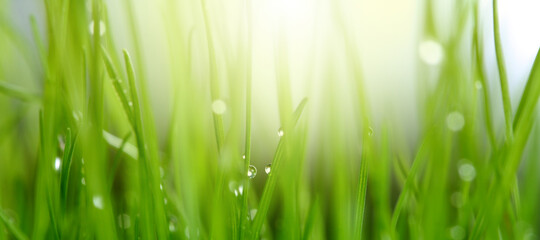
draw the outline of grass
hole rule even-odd
[[[440,27],[443,17],[436,8],[440,2],[425,0],[418,47],[431,40],[431,51],[409,60],[417,62],[418,105],[417,131],[389,114],[377,114],[384,104],[370,102],[369,75],[363,71],[367,61],[356,27],[347,12],[347,3],[315,1],[314,28],[308,56],[298,56],[288,28],[292,20],[286,11],[276,12],[276,25],[270,63],[260,59],[268,40],[259,38],[259,21],[268,6],[252,0],[216,1],[158,1],[152,6],[160,10],[155,20],[143,14],[144,3],[99,1],[43,0],[43,19],[32,16],[20,24],[10,10],[17,3],[0,0],[0,240],[7,239],[493,239],[534,239],[538,237],[539,163],[540,130],[537,126],[537,106],[540,95],[540,50],[536,57],[514,113],[510,99],[509,84],[512,80],[506,69],[497,0],[493,0],[493,9],[482,9],[477,1],[455,1],[450,26]],[[164,29],[164,36],[150,36],[144,30],[149,24]],[[264,95],[272,90],[276,108],[267,108]],[[163,95],[171,96],[164,106],[155,102]],[[265,77],[271,78],[275,91],[263,84]],[[483,35],[485,27],[493,27],[494,36]],[[164,52],[152,48],[151,41],[158,41]],[[494,14],[493,22],[484,23],[485,14]],[[297,58],[305,57],[306,69],[301,68]],[[15,27],[25,23],[28,33]],[[485,43],[493,37],[494,50]],[[257,174],[247,175],[255,166]],[[122,24],[122,32],[112,28]],[[485,53],[494,52],[494,60]],[[497,67],[487,65],[492,59]],[[298,82],[308,83],[304,89]]]

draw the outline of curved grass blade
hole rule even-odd
[[[20,100],[31,102],[39,102],[40,98],[39,94],[32,92],[14,85],[8,83],[4,81],[0,81],[0,93],[2,93],[8,96],[19,99]]]
[[[498,67],[500,82],[502,94],[504,113],[506,126],[506,137],[511,140],[513,138],[512,117],[512,111],[509,90],[506,69],[504,61],[504,57],[502,49],[500,33],[499,21],[498,10],[498,0],[493,0],[493,16],[494,36],[495,48],[496,52],[496,56]]]
[[[72,139],[71,134],[71,129],[68,128],[67,138],[66,143],[67,143],[62,160],[63,163],[61,177],[61,189],[60,187],[61,195],[61,200],[64,207],[66,206],[68,189],[69,183],[69,179],[72,162],[73,153],[74,151],[77,138],[78,135],[75,135]]]
[[[131,102],[128,94],[129,90],[122,85],[122,81],[118,76],[114,66],[110,57],[105,48],[101,45],[103,59],[108,73],[111,79],[116,93],[119,98],[123,108],[126,114],[128,119],[132,125],[134,124],[133,119],[133,107],[132,109],[133,102]]]
[[[21,240],[25,240],[30,239],[13,223],[3,211],[4,210],[0,210],[0,218],[7,228],[13,235],[16,239]]]
[[[275,153],[272,162],[272,170],[265,185],[261,199],[259,204],[259,208],[256,215],[251,229],[252,239],[257,239],[262,226],[267,215],[270,203],[277,181],[277,177],[280,171],[281,159],[284,149],[283,150],[285,139],[287,138],[281,138],[279,142]],[[307,98],[304,98],[298,106],[294,112],[292,120],[293,122],[292,126],[294,126],[298,121],[307,103]]]

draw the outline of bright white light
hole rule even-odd
[[[54,167],[56,171],[59,171],[60,170],[61,164],[61,159],[58,157],[55,158]]]
[[[421,60],[428,65],[435,66],[440,64],[443,59],[444,55],[444,50],[440,43],[436,41],[432,40],[426,40],[422,42],[421,42],[419,46],[419,55]]]
[[[103,209],[103,198],[100,196],[94,196],[93,199],[93,203],[95,207],[99,209]]]

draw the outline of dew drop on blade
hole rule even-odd
[[[282,128],[279,128],[278,132],[278,136],[280,137],[284,136],[284,132]]]
[[[216,114],[221,115],[225,113],[227,108],[226,104],[223,100],[217,99],[218,100],[214,100],[212,104],[212,111]]]
[[[256,176],[257,172],[257,170],[255,166],[251,165],[249,165],[248,169],[247,176],[252,179],[253,178]]]
[[[266,174],[270,174],[271,170],[271,165],[273,164],[270,163],[266,165],[265,168],[265,172]]]

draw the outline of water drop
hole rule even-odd
[[[284,135],[284,132],[282,128],[279,128],[278,132],[278,136],[281,137],[285,136]]]
[[[129,101],[131,102],[128,102],[128,104],[131,108],[133,106],[133,102]]]
[[[455,111],[448,114],[446,120],[447,127],[452,131],[460,131],[464,126],[465,122],[464,117],[460,112],[456,111]]]
[[[103,36],[106,30],[106,27],[103,21],[100,21],[99,24],[100,32],[100,36]],[[89,26],[90,34],[93,35],[94,35],[94,21],[93,21],[91,22],[90,22]]]
[[[271,170],[271,165],[273,164],[270,163],[266,165],[264,171],[265,169],[265,173],[267,174],[270,174]]]
[[[176,224],[172,221],[170,221],[169,224],[169,231],[171,232],[175,232],[176,230]]]
[[[450,235],[452,239],[459,240],[464,239],[465,235],[465,231],[462,226],[456,225],[450,229]]]
[[[84,176],[81,180],[82,185],[86,185],[86,182]]]
[[[257,170],[255,166],[251,165],[249,165],[248,169],[247,176],[252,179],[253,178],[256,176],[257,172]]]
[[[251,209],[250,212],[250,218],[252,221],[255,217],[257,213],[257,209]]]
[[[60,170],[61,164],[61,159],[58,157],[55,158],[54,167],[56,171],[59,171]]]
[[[159,186],[161,191],[163,191],[163,187],[161,183]]]
[[[478,80],[476,81],[475,82],[475,88],[478,90],[482,89],[482,87],[483,87],[481,82]]]
[[[93,203],[95,207],[99,209],[103,209],[103,198],[100,196],[94,196],[93,199]]]
[[[428,65],[435,66],[440,64],[444,57],[444,50],[442,46],[439,42],[432,40],[425,40],[419,44],[419,50],[418,48],[420,58],[424,63]]]
[[[241,185],[238,187],[238,191],[240,195],[243,194],[243,185]]]
[[[227,107],[224,101],[219,99],[218,99],[214,101],[213,100],[212,106],[212,110],[214,113],[219,115],[224,114],[227,108]]]
[[[369,127],[368,132],[368,136],[373,136],[373,128],[371,127]]]
[[[246,159],[246,155],[242,155],[242,159],[246,160],[244,159]]]
[[[468,163],[464,163],[459,166],[459,170],[458,170],[460,178],[464,181],[468,182],[473,181],[476,175],[476,171],[475,168],[472,164]]]
[[[130,220],[130,216],[126,214],[122,214],[118,215],[118,224],[120,228],[125,229],[129,228],[131,223]]]

